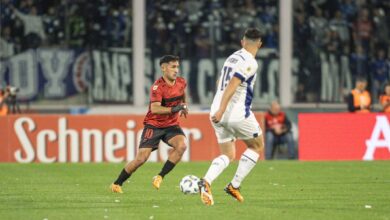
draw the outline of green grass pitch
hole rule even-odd
[[[111,182],[115,179],[122,168],[122,164],[0,164],[0,219],[57,219],[147,219],[250,219],[390,219],[390,161],[366,162],[315,162],[275,161],[271,162],[259,162],[242,184],[242,193],[245,199],[244,203],[238,203],[223,192],[224,186],[230,181],[238,164],[233,162],[212,185],[215,202],[214,206],[208,208],[202,204],[198,195],[185,195],[180,192],[178,185],[181,178],[189,173],[201,177],[205,173],[210,163],[180,163],[165,179],[159,191],[151,187],[151,179],[162,167],[163,163],[147,163],[137,171],[123,187],[125,193],[120,195],[111,193],[108,189]]]

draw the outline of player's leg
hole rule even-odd
[[[213,205],[214,201],[212,196],[211,187],[212,182],[227,168],[231,160],[235,158],[236,151],[235,148],[234,137],[229,129],[225,127],[221,124],[212,123],[218,141],[221,154],[218,157],[214,158],[205,176],[200,180],[199,185],[199,189],[202,202],[206,205]]]
[[[163,134],[160,129],[148,126],[145,127],[141,136],[141,140],[139,145],[139,149],[135,158],[133,161],[129,162],[121,172],[115,182],[111,186],[111,190],[114,192],[122,193],[121,187],[124,182],[141,166],[146,162],[150,155],[153,150],[157,149],[160,140]]]
[[[235,143],[233,140],[231,140],[224,143],[219,143],[219,148],[221,153],[218,157],[214,158],[205,176],[204,175],[204,180],[211,185],[214,180],[227,168],[230,162],[234,160],[236,154]]]
[[[175,164],[177,164],[181,159],[183,155],[187,148],[186,141],[186,137],[183,135],[177,135],[168,140],[168,144],[173,148],[168,157],[168,160]]]
[[[231,183],[232,183],[233,187],[237,188],[240,187],[241,183],[248,174],[253,168],[256,164],[260,154],[261,154],[264,148],[262,137],[262,134],[261,136],[251,139],[243,140],[247,146],[247,150],[245,150],[241,156],[237,170],[235,175]]]
[[[168,128],[164,130],[165,134],[162,139],[162,140],[173,148],[168,157],[168,159],[165,163],[159,174],[154,177],[153,178],[153,183],[152,181],[153,186],[157,189],[159,189],[162,182],[162,180],[168,173],[172,171],[175,166],[181,159],[187,147],[186,142],[186,138],[183,131],[182,130],[179,126],[175,126],[175,127]]]
[[[247,146],[247,150],[245,150],[241,156],[238,167],[234,176],[231,182],[226,186],[225,191],[233,197],[239,202],[243,202],[244,199],[240,192],[240,187],[241,183],[254,167],[256,164],[258,159],[264,148],[263,139],[262,141],[262,135],[252,139],[243,140]]]
[[[237,200],[241,202],[244,200],[240,192],[240,187],[241,183],[253,168],[256,164],[260,154],[264,151],[264,144],[263,139],[262,132],[258,123],[254,115],[252,114],[243,121],[239,123],[232,125],[233,128],[237,137],[243,140],[247,146],[247,149],[243,153],[240,158],[239,164],[235,174],[232,180],[225,189],[226,192]]]
[[[134,160],[128,163],[125,167],[121,172],[118,177],[111,186],[112,191],[115,192],[119,193],[123,193],[121,187],[126,180],[141,166],[146,162],[150,155],[152,151],[152,148],[140,148]]]

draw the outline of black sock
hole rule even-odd
[[[167,160],[162,169],[160,173],[158,174],[163,177],[167,174],[174,168],[176,164],[172,163],[171,161]]]
[[[123,182],[124,182],[131,176],[131,172],[130,174],[125,171],[127,170],[123,169],[117,179],[114,183],[114,184],[122,186]]]

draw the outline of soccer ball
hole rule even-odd
[[[185,194],[196,194],[199,192],[198,183],[200,180],[199,178],[193,175],[188,175],[184,177],[183,177],[181,181],[180,182],[180,190]]]

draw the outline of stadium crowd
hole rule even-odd
[[[130,1],[110,0],[112,1],[100,0],[93,1],[77,0],[63,0],[59,1],[43,0],[0,0],[1,35],[0,42],[1,53],[0,58],[8,57],[31,48],[46,47],[74,48],[109,47],[122,47],[131,45],[131,18]]]
[[[322,63],[323,60],[333,63],[339,64],[340,68],[335,70],[337,79],[332,83],[341,85],[336,90],[341,93],[349,92],[358,77],[362,77],[368,80],[370,91],[374,101],[377,102],[379,95],[384,91],[384,86],[390,79],[390,1],[370,0],[316,0],[312,1],[306,0],[296,0],[294,3],[294,54],[301,63],[298,75],[299,81],[297,97],[297,101],[307,101],[307,99],[321,99],[321,101],[343,101],[343,96],[338,97],[334,95],[330,97],[323,96],[311,97],[304,94],[320,94],[323,87],[320,71],[324,71]],[[348,86],[347,81],[344,76],[346,72],[350,73],[351,78]],[[342,69],[342,62],[348,63],[347,68]],[[347,87],[350,87],[345,92],[341,89]]]
[[[297,75],[298,81],[296,96],[296,102],[318,101],[327,102],[343,102],[355,82],[356,78],[362,76],[368,80],[371,93],[375,102],[383,91],[385,85],[390,79],[390,55],[389,51],[390,27],[390,1],[368,0],[294,0],[293,42],[294,54],[300,64]],[[213,58],[226,56],[239,48],[237,41],[242,30],[251,26],[261,27],[263,32],[263,47],[278,49],[279,34],[278,1],[274,0],[256,1],[252,0],[228,1],[217,0],[203,1],[186,1],[164,0],[153,4],[149,1],[147,12],[147,33],[156,37],[148,38],[148,45],[152,52],[152,56],[159,56],[166,53],[178,54],[184,57],[209,57]],[[327,78],[332,78],[330,87],[331,93],[325,91],[327,71],[335,71]],[[324,61],[337,63],[338,69],[324,70]],[[342,60],[346,66],[343,70]]]
[[[252,26],[260,27],[265,34],[263,47],[278,48],[278,11],[277,6],[278,1],[273,0],[257,1],[249,0],[231,1],[215,0],[201,1],[191,0],[187,1],[171,0],[157,1],[159,2],[148,1],[147,16],[147,33],[155,38],[148,38],[150,47],[157,56],[166,53],[174,53],[185,57],[197,55],[198,57],[227,56],[236,50],[241,47],[237,42],[245,28]]]
[[[371,0],[294,0],[293,42],[294,56],[299,62],[299,67],[296,73],[298,80],[295,99],[299,102],[318,101],[342,102],[346,91],[350,90],[357,76],[363,76],[367,78],[374,102],[383,90],[385,83],[390,80],[390,55],[389,51],[390,27],[390,1]],[[278,49],[279,33],[278,0],[241,0],[235,1],[213,0],[197,1],[164,0],[158,1],[146,0],[146,28],[147,34],[146,45],[154,58],[169,53],[192,59],[225,57],[240,47],[237,42],[244,29],[250,26],[261,27],[263,34],[263,47]],[[47,47],[93,48],[116,47],[131,47],[131,1],[107,0],[86,1],[82,0],[63,0],[59,1],[43,0],[0,0],[1,31],[0,46],[0,58],[8,57],[30,48]],[[334,84],[339,86],[331,89],[338,92],[327,96],[323,94],[324,84],[324,61],[340,63],[340,68],[336,72]],[[343,75],[346,71],[350,72],[350,83]],[[347,60],[347,69],[342,69],[342,60]]]

